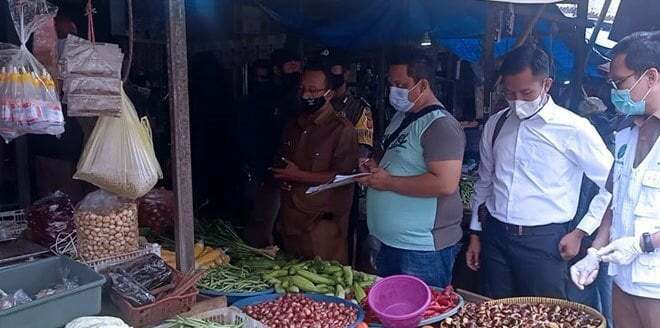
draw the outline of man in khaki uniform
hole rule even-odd
[[[283,142],[279,151],[284,168],[272,168],[274,178],[280,182],[282,188],[278,228],[282,237],[284,250],[290,253],[308,258],[319,256],[327,260],[337,260],[345,264],[348,258],[347,243],[348,220],[353,199],[353,186],[349,185],[313,194],[305,194],[309,187],[332,181],[337,174],[349,174],[355,171],[358,165],[358,151],[357,134],[351,123],[333,109],[331,102],[333,94],[329,81],[329,72],[321,68],[307,68],[303,74],[301,86],[301,99],[302,112],[297,120],[292,121],[284,130]]]
[[[368,158],[374,144],[373,131],[374,131],[371,107],[364,99],[351,93],[348,89],[347,78],[350,72],[350,61],[345,55],[333,50],[326,49],[322,54],[327,57],[326,61],[331,71],[330,82],[335,94],[331,101],[332,106],[338,112],[343,114],[346,118],[356,129],[358,136],[358,142],[360,146],[359,154],[360,158]]]

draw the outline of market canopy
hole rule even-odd
[[[324,2],[310,2],[283,0],[257,0],[258,4],[274,19],[291,31],[328,46],[349,49],[366,49],[397,44],[410,44],[411,40],[421,40],[425,33],[429,32],[432,40],[450,50],[463,59],[472,62],[477,62],[481,55],[481,39],[485,33],[490,0],[435,1],[413,0],[404,1],[400,0],[340,0]],[[568,45],[572,43],[571,18],[565,17],[556,6],[546,6],[545,13],[559,20],[559,31],[552,31],[550,20],[541,19],[536,27],[542,46],[554,57],[557,69],[556,73],[559,78],[568,78],[573,68],[573,53]],[[529,8],[516,17],[514,33],[522,31],[534,14],[536,8]],[[515,43],[515,36],[501,39],[496,46],[496,55],[501,55],[510,49]],[[533,1],[516,0],[506,2],[519,3],[549,3],[558,2],[553,0]],[[593,64],[587,70],[587,74],[600,74]],[[597,64],[602,64],[603,60],[602,56],[592,56]]]

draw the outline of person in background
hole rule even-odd
[[[503,298],[515,296],[541,296],[565,299],[568,273],[567,261],[579,253],[582,237],[593,233],[598,227],[612,195],[603,189],[612,161],[612,156],[593,126],[585,119],[555,104],[549,93],[552,83],[549,57],[544,51],[531,44],[527,44],[505,55],[500,71],[509,108],[493,115],[485,125],[480,146],[481,160],[471,206],[473,211],[469,246],[466,255],[467,264],[473,271],[481,270],[482,293],[491,298]],[[577,211],[581,182],[584,174],[601,188],[598,195],[592,200],[588,211],[575,230],[569,231],[569,223]]]
[[[599,311],[606,318],[608,327],[613,327],[612,312],[612,289],[613,279],[607,273],[608,263],[601,263],[600,271],[595,283],[581,290],[569,280],[567,283],[567,294],[568,300],[589,306]],[[604,141],[610,151],[612,153],[614,137],[614,123],[610,118],[610,114],[607,107],[601,99],[593,96],[587,97],[580,103],[576,112],[583,117],[587,118],[596,129]],[[579,202],[577,212],[573,219],[569,225],[569,230],[576,229],[582,218],[587,212],[592,199],[598,194],[600,188],[586,177],[583,177]],[[597,234],[593,234],[584,238],[579,252],[577,256],[568,262],[569,266],[576,263],[587,254],[587,250],[592,246],[593,241]],[[610,86],[607,91],[609,97]],[[609,85],[603,82],[602,85]]]
[[[261,183],[268,174],[268,170],[277,151],[277,146],[274,146],[273,139],[279,140],[281,136],[274,133],[270,128],[274,119],[273,114],[275,108],[274,103],[276,96],[275,86],[272,80],[272,74],[270,62],[266,60],[257,60],[251,66],[251,77],[249,83],[249,91],[238,117],[239,132],[236,137],[241,144],[239,150],[242,154],[242,160],[250,176]]]
[[[389,97],[390,103],[397,112],[385,132],[382,157],[372,159],[362,165],[363,170],[372,174],[359,180],[369,188],[367,192],[367,217],[369,232],[381,242],[376,261],[376,268],[379,275],[384,277],[399,274],[408,274],[418,277],[431,286],[443,288],[451,283],[452,271],[455,258],[460,248],[457,244],[462,237],[461,222],[463,211],[458,189],[465,142],[465,136],[459,123],[444,108],[432,91],[433,71],[430,60],[414,52],[401,52],[390,60],[389,72],[390,92]]]
[[[634,118],[633,124],[619,130],[615,137],[615,161],[607,181],[607,188],[613,195],[611,206],[604,217],[598,233],[586,257],[571,267],[571,278],[580,289],[594,282],[600,271],[599,261],[609,263],[609,275],[614,276],[613,299],[614,326],[618,328],[659,328],[660,324],[657,318],[660,307],[660,252],[660,166],[660,54],[660,32],[637,32],[623,39],[613,48],[613,58],[609,74],[612,85],[611,99],[617,111],[625,116]]]
[[[358,165],[358,151],[357,134],[351,123],[333,109],[331,102],[334,95],[330,81],[330,73],[323,67],[312,66],[305,69],[302,79],[300,93],[301,114],[285,128],[283,139],[280,149],[281,164],[272,169],[274,178],[279,181],[282,190],[278,229],[281,233],[283,249],[289,253],[308,258],[320,257],[327,260],[336,260],[344,264],[348,261],[347,240],[348,221],[353,198],[353,184],[313,194],[306,194],[307,188],[332,181],[337,174],[349,174],[355,171]]]
[[[320,54],[326,57],[325,61],[331,72],[331,82],[335,95],[331,101],[334,109],[346,117],[348,121],[352,123],[355,128],[358,135],[359,151],[359,157],[361,162],[369,158],[373,148],[374,142],[374,132],[373,119],[371,107],[364,99],[353,94],[348,88],[348,79],[350,72],[350,58],[345,54],[335,49],[326,49]],[[353,204],[349,226],[349,238],[348,242],[352,255],[351,259],[353,263],[356,263],[359,251],[363,244],[359,242],[356,231],[366,231],[366,215],[364,199],[365,194],[363,189],[359,188],[354,194]]]
[[[284,127],[291,121],[295,120],[300,112],[300,82],[302,65],[299,57],[287,49],[278,49],[273,52],[271,57],[272,69],[271,82],[264,84],[256,84],[264,92],[268,94],[270,103],[262,102],[264,107],[258,118],[259,137],[262,141],[259,145],[256,156],[260,164],[271,165],[274,160],[278,160],[276,154],[281,144]],[[273,180],[271,175],[267,174],[263,178],[263,182],[259,184],[254,203],[253,209],[249,216],[251,224],[246,232],[246,239],[253,245],[259,247],[269,246],[275,244],[274,228],[280,207],[280,189],[277,182]],[[255,66],[255,78],[259,80],[260,73],[264,79],[266,70]]]
[[[373,126],[373,119],[371,107],[364,99],[353,94],[348,89],[347,79],[350,72],[350,60],[346,55],[335,50],[325,49],[324,54],[327,52],[327,57],[326,61],[330,69],[331,75],[331,83],[335,94],[331,102],[335,110],[343,114],[347,119],[356,128],[358,135],[358,142],[360,145],[360,158],[364,159],[368,158],[374,145]]]

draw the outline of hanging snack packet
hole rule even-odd
[[[0,43],[0,135],[7,142],[19,136],[29,133],[58,135],[64,133],[64,122],[61,105],[55,88],[55,84],[52,78],[41,63],[29,52],[26,45],[31,36],[38,27],[48,20],[52,20],[57,12],[57,8],[44,0],[8,0],[9,10],[20,41],[20,46],[10,44]]]

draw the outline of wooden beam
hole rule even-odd
[[[189,99],[188,94],[188,75],[185,8],[185,0],[168,0],[168,70],[171,136],[174,192],[176,196],[176,205],[175,238],[177,258],[177,267],[184,272],[194,269],[194,230],[190,141]]]

